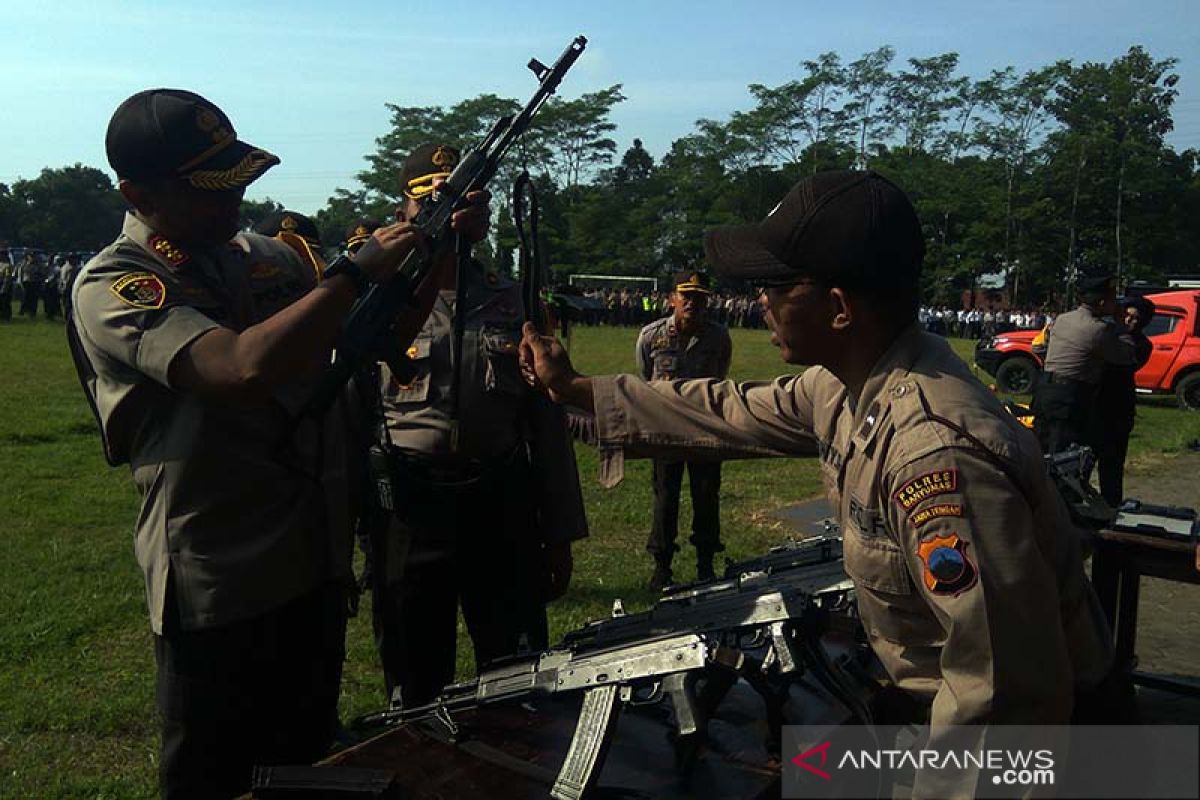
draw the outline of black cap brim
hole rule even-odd
[[[274,155],[239,139],[234,142],[180,176],[188,181],[193,187],[206,190],[223,191],[244,188],[259,178],[270,168],[280,163],[280,159]]]
[[[781,261],[763,245],[760,223],[724,226],[704,232],[704,247],[707,260],[715,273],[727,278],[751,281],[765,279],[787,278],[799,275],[797,271]]]

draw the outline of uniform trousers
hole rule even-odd
[[[1034,428],[1044,453],[1056,453],[1068,449],[1072,444],[1091,445],[1093,437],[1093,406],[1096,394],[1095,386],[1045,373],[1041,377],[1035,391],[1032,407],[1035,414]]]
[[[691,540],[698,552],[710,554],[725,550],[720,540],[719,499],[721,479],[721,462],[697,462],[667,461],[655,459],[653,463],[654,512],[653,527],[646,548],[657,560],[669,562],[679,548],[675,543],[677,537],[680,496],[683,474],[686,466],[693,509],[692,532]]]
[[[529,463],[522,450],[518,456],[475,475],[466,474],[459,480],[408,463],[395,469],[397,512],[386,546],[373,548],[375,587],[372,618],[389,698],[399,686],[402,703],[409,708],[435,699],[445,685],[454,682],[457,646],[457,613],[460,606],[472,642],[477,670],[500,657],[524,651],[541,651],[547,647],[544,558],[534,505],[529,495]],[[399,574],[384,562],[389,558],[404,558]]]
[[[169,614],[162,636],[154,636],[157,667],[156,701],[161,719],[160,792],[166,799],[234,797],[249,790],[254,765],[310,764],[322,758],[332,743],[337,724],[337,706],[344,655],[345,587],[331,583],[263,615],[222,626],[182,632]]]

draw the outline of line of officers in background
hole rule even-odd
[[[46,318],[57,319],[61,313],[70,311],[70,288],[82,265],[92,254],[76,252],[54,254],[48,257],[39,251],[20,249],[0,249],[0,322],[12,319],[12,301],[20,301],[19,313],[32,319],[37,316],[39,300]]]

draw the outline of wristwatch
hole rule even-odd
[[[325,280],[341,274],[351,278],[354,282],[358,293],[362,294],[366,289],[370,281],[362,269],[347,254],[343,254],[325,267],[323,275]]]

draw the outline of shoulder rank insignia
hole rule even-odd
[[[908,482],[897,491],[894,496],[895,501],[907,512],[919,503],[931,497],[955,491],[957,487],[957,470],[939,470],[921,475]]]
[[[955,596],[969,589],[976,583],[978,572],[967,553],[967,543],[959,539],[957,535],[952,533],[948,536],[937,535],[921,540],[916,551],[924,564],[923,581],[932,593]]]
[[[189,257],[183,252],[163,236],[155,234],[148,239],[148,243],[153,250],[172,266],[178,266],[188,261]]]
[[[161,279],[152,273],[141,272],[126,275],[115,281],[110,288],[114,295],[130,306],[141,309],[153,310],[162,308],[165,301],[166,293],[165,287]]]
[[[284,217],[279,225],[283,230],[290,231],[295,231],[298,227],[298,222],[290,215]]]

